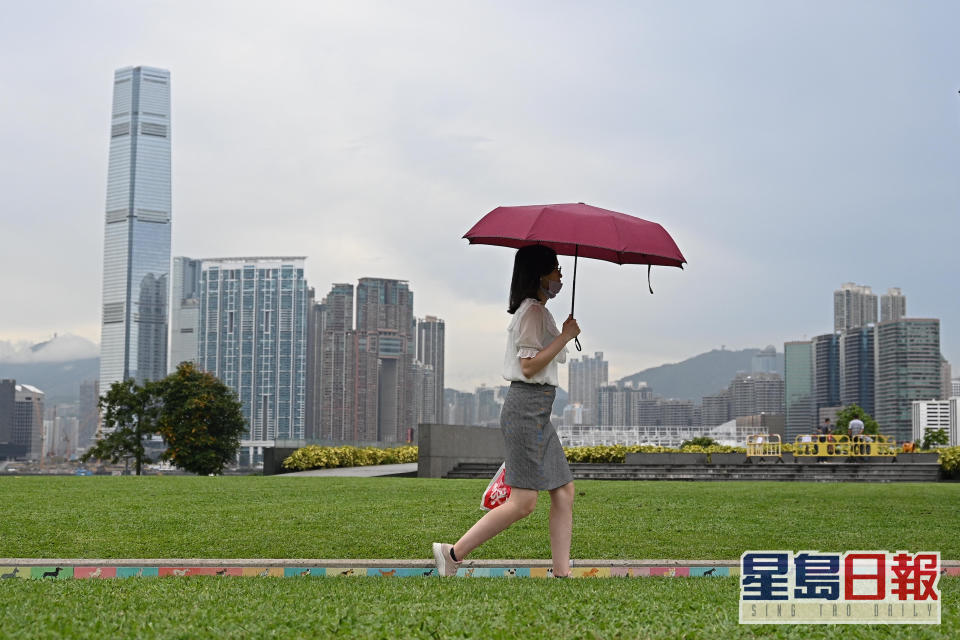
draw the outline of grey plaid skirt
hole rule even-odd
[[[513,487],[537,490],[552,490],[573,481],[573,477],[566,459],[558,436],[550,420],[551,410],[556,392],[556,386],[512,381],[501,412],[500,421],[506,452],[505,471],[507,484]]]

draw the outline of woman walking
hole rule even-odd
[[[544,305],[561,290],[562,276],[555,251],[539,244],[520,248],[515,256],[508,311],[513,317],[508,327],[503,375],[511,384],[501,412],[500,424],[506,451],[506,483],[512,488],[508,501],[489,511],[454,544],[433,543],[433,552],[439,576],[453,576],[466,556],[483,543],[535,510],[539,491],[549,491],[551,500],[549,526],[554,577],[567,577],[570,572],[569,562],[574,494],[573,477],[550,417],[558,380],[557,365],[566,361],[566,344],[579,335],[580,329],[572,315],[565,320],[561,331]]]

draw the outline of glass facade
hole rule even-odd
[[[916,400],[931,400],[939,397],[941,389],[940,325],[938,319],[902,319],[897,321],[879,323],[876,328],[876,359],[877,365],[875,402],[876,406],[875,417],[883,434],[893,436],[898,442],[912,439],[912,402]]]
[[[796,341],[784,343],[785,367],[786,433],[786,442],[794,442],[797,435],[814,433],[817,422],[814,403],[813,346],[810,341]]]
[[[163,378],[166,374],[168,307],[168,285],[171,249],[170,75],[168,71],[149,67],[128,67],[115,71],[106,203],[103,281],[100,388],[104,394],[115,381],[132,378],[140,382]]]
[[[242,441],[241,464],[256,464],[262,462],[262,447],[271,446],[276,439],[303,439],[305,418],[308,289],[304,275],[304,258],[232,258],[201,261],[199,304],[200,310],[197,343],[198,364],[203,369],[212,373],[237,393],[249,428]]]

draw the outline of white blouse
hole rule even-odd
[[[514,314],[508,328],[503,373],[505,380],[559,386],[558,365],[566,362],[567,350],[565,346],[545,367],[529,379],[523,375],[520,359],[534,357],[541,350],[551,343],[560,332],[550,311],[536,299],[527,298],[521,304]]]

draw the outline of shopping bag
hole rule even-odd
[[[490,510],[506,502],[509,497],[511,489],[505,482],[505,463],[503,463],[493,477],[483,493],[481,501],[481,509],[486,510]]]

